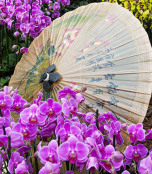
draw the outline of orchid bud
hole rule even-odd
[[[18,37],[20,33],[17,31],[15,33],[14,31],[14,36],[17,37]]]
[[[28,52],[28,48],[24,47],[23,46],[20,50],[20,52],[24,54],[24,53]]]
[[[29,103],[25,103],[23,106],[23,108],[27,108],[31,106],[30,105]]]
[[[116,174],[116,171],[113,167],[111,170],[111,174]]]
[[[127,123],[123,123],[122,125],[121,123],[121,128],[125,131],[127,131],[128,127]]]
[[[26,35],[24,33],[21,35],[21,39],[24,40],[26,39]]]
[[[87,86],[83,86],[81,89],[82,92],[85,92],[87,90]]]
[[[49,17],[50,13],[48,10],[46,13]]]
[[[51,10],[52,8],[52,6],[49,6],[48,9]]]
[[[118,162],[119,162],[123,160],[123,156],[119,151],[115,151],[112,156],[113,161]]]
[[[17,51],[16,54],[19,54],[19,51]]]
[[[52,4],[52,1],[49,1],[49,4]]]
[[[12,49],[16,50],[14,49],[17,49],[18,46],[17,45],[13,45],[12,48]]]

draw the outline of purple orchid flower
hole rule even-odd
[[[151,163],[152,165],[152,160],[151,155],[148,155],[146,158],[142,159],[138,165],[138,170],[139,174],[151,174],[152,172],[152,167]]]
[[[97,172],[98,171],[99,167],[99,162],[98,164],[97,158],[93,157],[89,157],[86,165],[86,169],[89,170],[91,171],[89,172],[94,172],[96,168]]]
[[[113,122],[118,121],[116,117],[111,113],[113,112],[106,112],[108,113],[101,114],[98,119],[99,123],[106,122],[104,123],[109,123],[113,121]]]
[[[12,152],[11,157],[8,164],[8,169],[11,174],[14,174],[14,169],[16,169],[18,164],[22,162],[24,159],[24,157],[20,156],[21,155],[17,152]]]
[[[0,117],[0,129],[2,129],[4,124],[5,128],[10,126],[10,122],[11,123],[9,118],[5,117]]]
[[[56,174],[60,174],[60,169],[58,165],[57,164],[53,164],[49,162],[46,162],[45,166],[40,169],[39,174],[50,174],[51,173]]]
[[[3,92],[0,92],[0,109],[2,110],[6,110],[6,109],[11,107],[13,103],[13,100],[11,96],[7,95]]]
[[[135,124],[130,125],[128,128],[128,132],[130,136],[130,140],[133,141],[131,142],[135,144],[139,141],[143,141],[145,138],[145,130],[143,129],[143,125],[139,123],[140,124],[135,125]]]
[[[90,124],[93,123],[97,122],[96,121],[95,116],[94,118],[95,114],[96,113],[90,112],[89,112],[86,114],[85,121]]]
[[[121,123],[118,121],[114,122],[111,122],[111,125],[109,126],[105,125],[104,127],[108,132],[109,130],[109,136],[112,140],[113,138],[114,134],[115,136],[116,142],[120,145],[124,142],[123,138],[121,134],[121,129],[120,131],[121,127]]]
[[[89,149],[85,143],[78,141],[78,140],[75,136],[71,136],[68,140],[60,145],[58,149],[58,154],[60,159],[64,161],[71,161],[69,162],[73,164],[78,160],[83,162],[87,160],[88,152],[89,154]]]
[[[37,26],[39,26],[41,23],[41,16],[37,16],[37,17],[32,18],[32,23]]]
[[[22,162],[18,164],[15,170],[15,174],[19,174],[24,173],[32,174],[33,173],[33,169],[32,168],[31,163],[26,163],[26,162],[24,159]]]
[[[20,26],[20,31],[26,34],[28,33],[30,29],[30,25],[28,24],[22,23]]]
[[[58,147],[57,141],[53,140],[47,145],[49,146],[44,146],[38,151],[38,155],[40,159],[42,164],[46,164],[44,163],[49,162],[53,164],[57,164],[60,168],[61,165],[58,155],[57,151]]]
[[[42,98],[43,94],[44,93],[39,92],[38,96],[39,97],[35,99],[32,103],[33,104],[35,104],[39,106],[41,103]]]
[[[81,129],[78,127],[74,125],[71,124],[73,123],[65,122],[63,126],[60,128],[58,132],[57,131],[56,129],[56,137],[60,136],[61,142],[63,142],[67,140],[70,135],[72,135],[76,136],[79,140],[83,140],[83,139],[81,135]]]
[[[62,5],[65,6],[70,4],[70,0],[61,0]]]
[[[19,148],[15,151],[19,153],[20,153],[21,156],[23,156],[23,155],[31,150],[31,147],[29,146],[23,146]]]
[[[136,161],[137,162],[142,158],[143,158],[147,155],[148,151],[148,150],[144,145],[140,144],[136,145],[138,146],[133,146],[131,145],[127,146],[125,152],[124,150],[124,155],[125,155],[127,159]]]
[[[20,95],[18,94],[14,96],[14,99],[13,104],[11,108],[12,111],[16,111],[19,115],[20,113],[24,108],[24,104],[28,103],[27,102],[26,100],[22,99]]]
[[[89,137],[88,138],[87,137],[85,142],[88,146],[90,152],[89,156],[95,158],[93,159],[89,162],[90,161],[87,162],[88,166],[92,165],[92,164],[92,160],[97,161],[97,160],[102,158],[102,153],[100,153],[100,150],[97,144],[94,140],[95,139],[93,139]],[[93,169],[95,169],[98,165],[97,163],[96,166],[95,165]],[[91,161],[91,164],[88,163],[90,163]]]
[[[52,136],[54,134],[56,126],[56,123],[52,123],[52,121],[50,121],[50,118],[44,126],[43,126],[41,131],[39,131],[39,135],[40,134],[42,139],[44,140],[42,141],[47,141],[47,138]]]
[[[152,129],[148,129],[147,132],[145,139],[147,140],[152,139]]]
[[[57,2],[56,1],[53,5],[53,11],[59,11],[60,7],[60,4]]]
[[[25,53],[29,51],[28,48],[24,47],[23,46],[20,50],[20,52],[24,54]]]
[[[0,131],[1,132],[0,135],[0,147],[4,147],[2,146],[7,147],[8,143],[8,136],[7,135],[3,135],[3,130]]]
[[[54,18],[58,18],[60,15],[61,14],[57,11],[54,11],[52,15],[53,20]]]
[[[74,117],[77,113],[78,109],[78,103],[77,102],[74,98],[70,98],[69,102],[68,100],[64,98],[63,100],[62,98],[62,110],[64,114],[64,117],[67,118],[70,116],[71,113]]]
[[[113,146],[111,145],[109,145],[105,147],[104,155],[102,159],[99,164],[107,171],[110,172],[113,170],[119,171],[121,166],[123,165],[123,156],[120,157],[120,161],[119,159],[118,162],[115,161],[113,155],[114,157],[115,151],[115,150]]]
[[[3,91],[6,95],[10,93],[13,88],[14,87],[10,87],[4,86],[4,90]]]
[[[85,101],[85,97],[80,93],[77,93],[76,96],[76,101],[79,103],[83,103]]]
[[[6,135],[11,137],[11,148],[17,148],[23,145],[24,144],[23,137],[22,133],[13,131],[9,128],[9,127],[5,129],[6,131]]]
[[[75,98],[77,93],[76,92],[71,90],[70,88],[66,86],[66,87],[63,88],[63,89],[58,92],[58,99],[64,98],[68,98],[72,97]]]
[[[23,135],[24,140],[33,139],[36,137],[37,133],[37,126],[35,125],[29,125],[31,124],[27,125],[24,125],[20,123],[16,123],[13,127],[12,129],[13,131],[22,133]]]
[[[20,113],[21,123],[26,125],[30,124],[33,125],[37,125],[41,126],[45,124],[45,120],[47,119],[47,116],[44,116],[40,114],[39,108],[36,104],[32,104],[30,107],[25,109]]]
[[[47,101],[40,105],[39,110],[40,108],[40,113],[45,116],[47,116],[53,119],[54,117],[60,115],[62,108],[62,107],[58,102],[54,102],[53,99],[49,98],[51,99],[48,99]],[[55,119],[56,121],[56,118]]]
[[[94,124],[93,124],[89,126],[87,131],[86,132],[85,137],[89,137],[93,138],[96,142],[97,144],[101,144],[103,141],[103,135],[101,133]]]

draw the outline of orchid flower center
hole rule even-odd
[[[54,160],[50,157],[48,157],[47,160],[48,161],[52,163],[54,163]]]
[[[5,107],[6,105],[7,104],[3,103],[2,102],[1,107]]]
[[[29,135],[29,131],[28,133],[25,129],[23,133],[24,138],[28,136]]]
[[[52,154],[47,158],[47,162],[48,161],[52,163],[57,163],[57,159],[55,155],[53,154]]]
[[[4,146],[4,145],[2,141],[0,141],[0,147]]]
[[[48,116],[52,116],[54,113],[54,112],[51,108],[48,113]]]
[[[109,162],[105,162],[104,165],[106,169],[110,170],[112,167],[110,163]]]
[[[37,121],[36,117],[34,116],[32,116],[29,120],[29,121],[31,124],[35,124]]]
[[[140,156],[137,152],[132,156],[135,158],[139,158]]]
[[[70,153],[72,154],[69,155],[69,161],[73,164],[76,162],[77,158],[77,156],[75,152],[74,151]]]
[[[15,108],[16,110],[20,110],[20,106],[18,105],[16,105]]]

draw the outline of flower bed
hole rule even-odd
[[[84,89],[78,92],[72,90],[68,87],[64,87],[58,94],[58,99],[62,102],[57,102],[50,98],[46,101],[41,101],[42,97],[42,93],[30,104],[17,93],[17,90],[13,91],[11,87],[4,87],[4,90],[0,94],[0,106],[1,112],[0,123],[0,144],[1,172],[4,173],[7,171],[12,174],[15,172],[16,174],[27,173],[33,173],[33,168],[35,173],[45,174],[54,173],[54,174],[61,173],[71,174],[75,171],[84,173],[88,172],[109,173],[117,173],[127,174],[129,173],[150,174],[152,171],[151,165],[152,161],[152,151],[147,149],[143,144],[144,141],[148,139],[152,139],[152,130],[145,131],[142,124],[133,124],[128,126],[126,123],[121,124],[110,112],[99,115],[91,112],[85,113],[79,111],[79,107],[85,100],[83,93]],[[117,145],[122,145],[124,142],[121,132],[122,129],[128,131],[132,144],[127,146],[123,154],[119,151]],[[14,122],[13,116],[15,112],[19,117],[17,122]]]

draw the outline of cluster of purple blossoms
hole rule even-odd
[[[70,0],[56,0],[58,1],[45,0],[0,0],[0,25],[6,25],[8,30],[12,30],[14,33],[14,37],[21,37],[22,40],[28,40],[26,39],[31,38],[33,39],[39,35],[43,29],[50,25],[52,20],[50,19],[52,18],[54,19],[59,17],[60,15],[60,9],[61,5],[65,6],[70,4]],[[13,45],[12,49],[17,50],[16,54],[20,53],[19,52],[23,53],[28,52],[28,49],[25,47],[20,48],[18,45]]]
[[[37,173],[42,174],[50,174],[48,173],[58,174],[64,169],[60,169],[66,166],[63,164],[66,163],[67,169],[66,174],[73,174],[75,169],[79,170],[80,172],[85,169],[91,172],[102,170],[102,173],[108,172],[114,174],[118,171],[124,174],[134,173],[145,174],[152,174],[152,169],[151,165],[152,161],[152,151],[150,151],[140,142],[144,142],[147,139],[152,139],[152,130],[144,131],[142,124],[133,125],[127,126],[127,124],[121,124],[111,112],[102,114],[98,117],[98,121],[96,121],[95,114],[91,112],[85,113],[80,112],[78,106],[86,100],[83,95],[83,91],[74,91],[68,87],[64,87],[58,94],[58,98],[61,102],[57,102],[50,98],[46,101],[42,101],[42,93],[40,92],[37,99],[36,99],[30,104],[17,93],[17,90],[13,91],[11,87],[4,87],[4,90],[0,94],[0,109],[1,113],[0,122],[0,147],[2,147],[0,152],[1,172],[7,171],[12,174],[15,172],[16,174],[27,173],[33,173],[33,167],[29,160],[33,157],[40,160],[42,166]],[[118,151],[117,145],[122,145],[124,141],[120,129],[127,130],[131,141],[133,144],[126,147],[124,153]],[[10,113],[17,115],[18,113],[18,120],[16,123]]]

